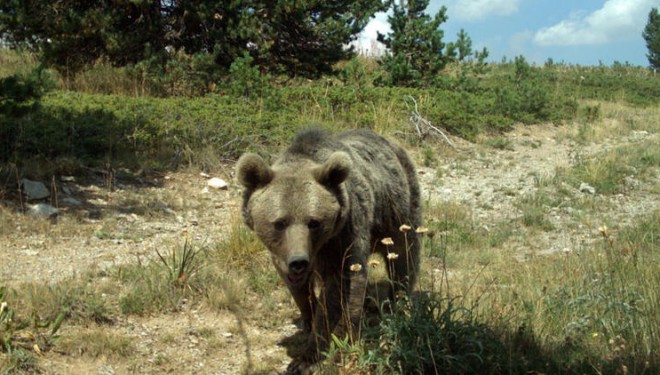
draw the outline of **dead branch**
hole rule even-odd
[[[406,106],[411,112],[409,119],[416,131],[421,140],[429,133],[438,135],[450,146],[456,150],[456,147],[450,140],[444,132],[439,128],[431,124],[431,122],[426,119],[419,114],[417,102],[413,96],[404,97],[404,102]],[[412,110],[410,105],[409,100],[414,104],[414,108]]]

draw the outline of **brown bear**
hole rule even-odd
[[[237,179],[244,188],[242,214],[246,225],[253,230],[269,250],[276,269],[287,286],[300,310],[303,324],[310,334],[305,356],[290,363],[289,372],[308,372],[318,360],[319,351],[324,350],[331,333],[357,336],[367,285],[367,260],[372,251],[382,254],[387,262],[394,293],[413,288],[419,268],[420,252],[419,240],[413,231],[406,233],[403,224],[416,228],[421,225],[420,190],[414,165],[404,149],[370,131],[356,130],[333,135],[321,130],[309,130],[300,133],[289,148],[270,167],[260,156],[250,153],[243,155],[237,163]],[[394,244],[385,244],[380,241],[389,237]],[[317,297],[315,288],[320,291]]]

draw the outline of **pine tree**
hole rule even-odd
[[[443,68],[451,57],[451,52],[443,54],[445,44],[441,41],[445,33],[438,27],[447,20],[446,13],[446,7],[443,6],[433,18],[425,13],[429,0],[402,0],[392,4],[392,15],[387,18],[393,31],[385,35],[378,33],[378,41],[384,44],[390,52],[382,59],[382,63],[389,76],[389,84],[403,86],[415,86],[431,79]]]
[[[655,69],[660,69],[660,14],[657,8],[653,8],[648,15],[648,21],[642,35],[646,42],[648,52],[647,56],[650,66]]]
[[[115,65],[124,65],[137,62],[145,58],[150,50],[162,50],[165,46],[161,10],[158,2],[147,0],[139,0],[124,2],[119,5],[113,0],[89,1],[68,0],[55,2],[43,0],[7,0],[0,3],[0,36],[14,46],[21,45],[39,52],[43,62],[56,68],[68,76],[103,57]]]
[[[450,43],[456,51],[457,55],[456,57],[457,61],[462,62],[464,61],[473,54],[472,47],[472,40],[464,29],[461,29],[457,35],[457,41],[453,43]]]
[[[314,77],[332,70],[333,63],[353,56],[352,48],[345,48],[366,25],[376,12],[387,8],[387,3],[375,0],[321,2],[317,0],[257,0],[237,1],[202,0],[192,1],[138,0],[125,1],[109,0],[88,1],[74,0],[3,0],[0,4],[0,37],[13,46],[21,45],[38,51],[46,63],[64,72],[73,73],[100,59],[122,66],[153,58],[164,64],[171,51],[185,51],[188,55],[205,54],[211,56],[218,70],[228,73],[233,62],[248,52],[262,71]]]

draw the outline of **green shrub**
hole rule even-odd
[[[1,137],[4,146],[0,161],[19,163],[31,159],[50,161],[60,158],[77,159],[84,163],[120,165],[130,167],[169,167],[200,163],[202,168],[214,168],[208,160],[233,159],[246,150],[268,151],[286,141],[296,130],[311,124],[336,130],[359,127],[391,132],[410,132],[410,110],[403,99],[412,96],[417,100],[419,114],[434,125],[472,141],[481,133],[507,131],[516,123],[530,124],[551,122],[559,124],[578,117],[577,99],[613,100],[624,99],[644,106],[660,101],[657,79],[633,68],[618,73],[608,68],[601,69],[572,67],[555,64],[541,68],[530,65],[523,59],[490,67],[486,73],[461,68],[458,74],[437,75],[433,80],[435,86],[416,88],[372,87],[368,80],[381,74],[379,67],[356,59],[345,66],[339,80],[327,79],[313,81],[291,80],[283,88],[269,84],[274,77],[262,76],[247,56],[235,61],[227,80],[206,68],[209,62],[200,56],[180,55],[165,67],[146,61],[116,74],[133,74],[137,93],[156,86],[156,96],[197,95],[212,91],[207,97],[172,97],[164,98],[99,95],[57,91],[41,97],[40,106],[32,106],[38,101],[28,94],[37,90],[39,80],[23,80],[22,87],[35,88],[3,99],[3,125]],[[578,114],[591,121],[599,116],[598,110],[588,107]],[[216,152],[218,157],[206,158],[199,156],[209,152]]]
[[[21,130],[20,121],[30,114],[39,110],[39,102],[41,98],[45,93],[53,88],[54,84],[49,75],[40,67],[34,69],[28,74],[18,74],[0,79],[0,162],[4,162],[14,158],[19,146],[19,138],[21,134]]]
[[[127,287],[118,300],[121,312],[128,315],[144,315],[149,313],[164,310],[177,311],[184,297],[192,292],[197,293],[200,288],[197,282],[197,274],[201,267],[201,261],[198,256],[201,250],[194,249],[187,238],[182,248],[172,250],[170,254],[163,255],[157,251],[158,260],[153,260],[144,265],[140,264],[119,267],[117,271],[117,279]]]
[[[365,332],[365,348],[359,361],[373,373],[430,374],[494,374],[507,373],[507,357],[505,347],[487,326],[476,321],[470,308],[462,306],[454,299],[441,298],[436,295],[421,293],[413,297],[403,296],[390,306],[392,313],[383,313],[379,327]]]
[[[262,76],[259,70],[259,67],[253,64],[254,60],[246,51],[244,56],[236,59],[230,67],[227,83],[227,93],[233,97],[239,97],[255,99],[266,95],[271,87],[269,81],[271,77],[267,75]]]

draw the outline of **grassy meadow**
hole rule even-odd
[[[418,290],[391,303],[369,298],[373,305],[360,341],[335,337],[320,370],[324,374],[660,374],[660,210],[642,211],[622,222],[609,214],[618,196],[640,193],[657,202],[660,190],[660,77],[645,69],[625,66],[584,67],[560,65],[531,66],[521,59],[476,69],[468,64],[449,67],[432,88],[382,88],[371,83],[382,73],[376,63],[363,57],[339,67],[341,74],[316,81],[265,79],[245,70],[229,82],[206,83],[192,88],[187,75],[153,78],[131,70],[98,65],[66,82],[49,70],[35,70],[32,57],[0,50],[0,71],[4,92],[0,97],[0,182],[0,241],[12,237],[16,226],[24,233],[53,233],[64,238],[88,235],[81,220],[65,219],[55,226],[20,214],[24,202],[16,203],[15,183],[22,177],[49,179],[57,175],[79,175],[89,168],[111,168],[122,171],[151,170],[192,174],[230,170],[240,153],[251,150],[271,158],[297,130],[313,124],[333,130],[368,128],[400,140],[422,165],[437,170],[438,181],[442,181],[442,163],[458,154],[430,133],[421,137],[409,119],[413,110],[448,134],[492,152],[514,152],[517,146],[507,133],[520,125],[533,134],[537,125],[555,124],[564,141],[577,145],[571,163],[535,180],[532,193],[512,193],[518,215],[499,217],[484,230],[470,206],[433,196],[426,201],[422,274]],[[233,318],[221,332],[210,323],[185,334],[205,344],[204,359],[222,354],[248,357],[239,373],[271,373],[282,366],[280,358],[249,352],[248,335],[250,324],[274,331],[295,317],[294,305],[271,265],[266,250],[244,225],[236,208],[216,241],[200,241],[183,232],[175,242],[148,257],[102,269],[85,270],[49,283],[0,283],[0,373],[49,373],[49,366],[58,361],[84,364],[113,363],[117,373],[176,371],[174,354],[158,354],[146,372],[136,352],[140,344],[124,329],[130,322],[190,320],[194,314],[230,314]],[[572,245],[551,254],[521,253],[520,249],[553,230],[570,239]],[[589,152],[592,145],[636,134],[651,135],[640,141]],[[181,203],[177,195],[194,196],[190,191],[174,190],[157,198],[184,211],[198,203]],[[130,197],[142,207],[141,216],[160,220],[164,216],[147,197]],[[111,219],[98,223],[92,237],[115,236]],[[550,217],[569,206],[570,223],[564,228]],[[567,188],[585,182],[596,189],[597,195],[578,194]],[[164,345],[178,344],[176,332],[167,331],[156,337]],[[589,237],[570,233],[570,225],[593,227]],[[226,337],[237,338],[229,347]]]

